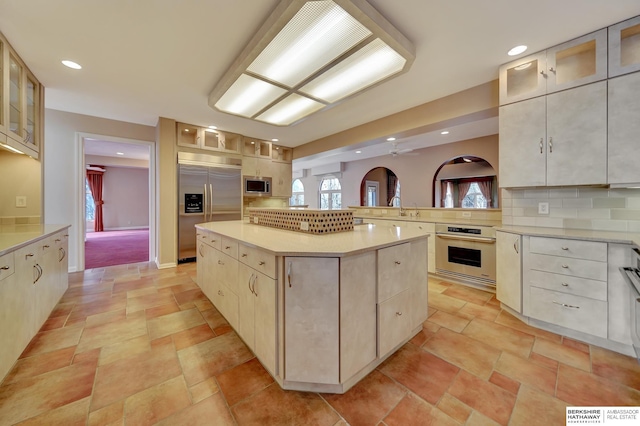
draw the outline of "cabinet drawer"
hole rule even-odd
[[[196,233],[197,240],[202,242],[216,249],[221,250],[221,236],[217,234],[210,231],[200,230]]]
[[[216,307],[232,327],[237,330],[238,326],[238,296],[225,285],[219,285],[215,290],[216,292],[212,301]]]
[[[407,289],[378,305],[378,357],[383,357],[408,337],[411,330],[411,291]]]
[[[607,303],[603,301],[567,294],[535,287],[530,287],[530,317],[571,329],[607,339]]]
[[[238,250],[238,258],[241,262],[262,273],[272,278],[276,278],[276,263],[275,256],[260,249],[240,244]]]
[[[603,262],[607,261],[607,243],[576,240],[549,238],[531,237],[529,249],[531,253],[535,253],[596,261]]]
[[[0,281],[12,275],[15,271],[14,253],[12,252],[0,257]]]
[[[528,284],[533,287],[537,287],[569,294],[605,301],[607,301],[607,282],[545,272],[533,270],[527,271],[527,278]]]
[[[378,274],[378,303],[386,300],[404,290],[408,288],[410,271],[409,262],[411,252],[410,247],[410,243],[401,244],[381,249],[377,251]]]
[[[529,269],[558,274],[584,278],[602,281],[607,281],[607,263],[594,261],[538,254],[530,254],[529,259]]]
[[[221,239],[221,251],[235,259],[239,258],[238,257],[238,241],[223,236]]]

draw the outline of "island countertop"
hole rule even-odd
[[[0,256],[23,247],[34,241],[38,240],[70,227],[70,225],[56,225],[34,224],[25,224],[23,225],[4,225],[0,226]]]
[[[341,257],[360,253],[374,249],[382,248],[427,237],[428,233],[419,229],[383,227],[371,224],[355,226],[353,231],[349,231],[322,235],[313,235],[300,232],[279,229],[253,224],[246,221],[233,221],[198,223],[195,228],[211,231],[221,235],[267,251],[279,256]]]

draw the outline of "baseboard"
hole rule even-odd
[[[173,268],[177,267],[177,263],[175,262],[160,264],[156,259],[155,263],[158,269],[164,269]]]

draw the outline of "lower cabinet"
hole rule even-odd
[[[522,239],[520,235],[497,231],[496,234],[496,297],[500,302],[509,307],[518,313],[522,312]]]
[[[0,381],[2,380],[31,340],[43,325],[68,287],[68,259],[66,255],[68,246],[68,235],[64,231],[41,239],[17,250],[0,257],[0,342],[3,342],[0,354]]]

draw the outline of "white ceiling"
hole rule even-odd
[[[640,14],[640,0],[492,0],[488,1],[368,0],[416,46],[416,60],[408,73],[312,116],[295,126],[282,128],[221,113],[210,108],[207,103],[209,93],[279,0],[0,0],[0,29],[37,77],[46,87],[46,107],[66,111],[155,126],[160,116],[198,125],[216,125],[221,129],[263,139],[279,138],[281,144],[294,147],[495,79],[499,65],[512,59],[506,55],[507,50],[518,44],[527,44],[531,53],[636,15]],[[417,136],[401,143],[426,146],[444,142],[439,134]],[[80,71],[69,70],[59,62],[69,58],[84,66]],[[347,161],[348,156],[332,155],[331,161]],[[479,123],[479,133],[486,132],[488,123]],[[448,142],[462,139],[451,132]],[[383,142],[382,154],[391,147]],[[497,126],[494,119],[492,132],[497,133]]]

